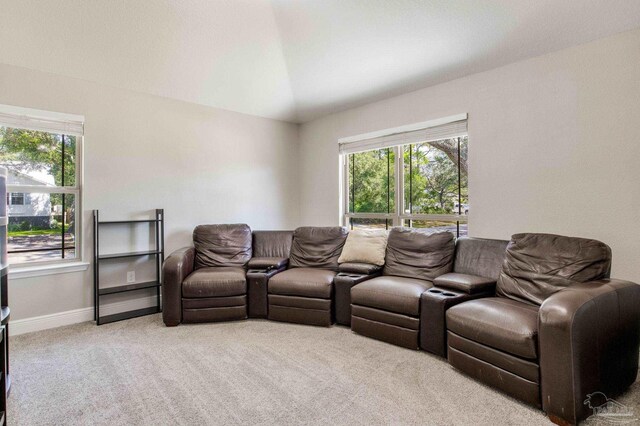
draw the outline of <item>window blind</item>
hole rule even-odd
[[[0,105],[0,126],[25,129],[39,131],[76,136],[83,136],[84,132],[84,117],[75,115],[58,113],[18,107],[4,105]]]
[[[466,114],[453,117],[453,121],[441,122],[448,120],[445,119],[430,123],[423,123],[371,134],[342,139],[339,142],[339,153],[345,154],[392,147],[400,145],[412,144],[447,139],[462,136],[467,134],[467,121]]]

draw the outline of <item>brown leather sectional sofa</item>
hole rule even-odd
[[[204,225],[194,229],[194,246],[176,251],[163,264],[163,320],[168,327],[185,322],[208,322],[257,318],[324,326],[335,323],[350,326],[355,332],[407,348],[420,349],[447,358],[450,364],[464,373],[525,402],[543,409],[554,423],[573,425],[590,414],[583,402],[589,393],[600,391],[613,398],[637,379],[640,341],[640,285],[610,278],[611,252],[608,246],[598,241],[545,234],[516,234],[510,242],[471,238],[455,239],[451,233],[427,233],[416,229],[394,228],[389,233],[384,267],[358,263],[337,263],[348,233],[342,227],[305,227],[290,231],[252,231],[245,225]]]

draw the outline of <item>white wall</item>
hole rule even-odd
[[[470,236],[507,239],[516,232],[545,232],[594,238],[604,241],[613,248],[613,276],[640,282],[640,270],[637,266],[637,257],[640,252],[640,138],[640,30],[636,30],[575,47],[324,117],[300,126],[300,185],[301,221],[307,224],[326,225],[338,223],[339,196],[337,139],[344,137],[434,119],[465,112],[469,114],[469,184],[471,212],[469,220]]]
[[[166,217],[166,248],[168,252],[190,243],[193,226],[204,223],[246,222],[254,229],[289,229],[298,224],[298,129],[295,125],[113,88],[84,81],[0,64],[0,103],[81,115],[86,117],[84,155],[85,161],[83,211],[85,260],[90,261],[92,256],[91,211],[98,208],[104,219],[146,218],[156,208],[164,208]],[[92,306],[92,269],[82,272],[10,280],[9,293],[13,320],[84,308]]]

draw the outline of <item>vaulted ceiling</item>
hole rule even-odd
[[[424,87],[635,28],[640,27],[640,1],[624,0],[211,0],[0,0],[0,62],[97,82],[102,84],[260,116],[301,123],[331,112]]]

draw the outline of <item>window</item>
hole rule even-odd
[[[349,178],[349,201],[348,212],[356,214],[367,214],[362,217],[351,217],[351,227],[377,227],[386,228],[392,224],[386,216],[395,210],[395,150],[388,148],[374,150],[351,154],[348,158]],[[385,217],[376,217],[380,214]]]
[[[25,203],[25,194],[23,193],[8,193],[7,196],[7,205],[12,206],[23,206]]]
[[[352,228],[388,228],[392,226],[405,226],[450,231],[459,236],[467,235],[467,217],[469,213],[467,165],[468,139],[466,132],[466,115],[448,118],[446,122],[424,123],[406,128],[340,140],[341,159],[343,166],[343,223]]]
[[[82,138],[82,123],[74,115],[72,121],[60,119],[62,115],[33,110],[18,109],[14,107],[0,106],[0,166],[7,168],[8,253],[9,263],[13,265],[31,264],[35,262],[55,262],[75,260],[80,251],[80,208],[80,157]]]

